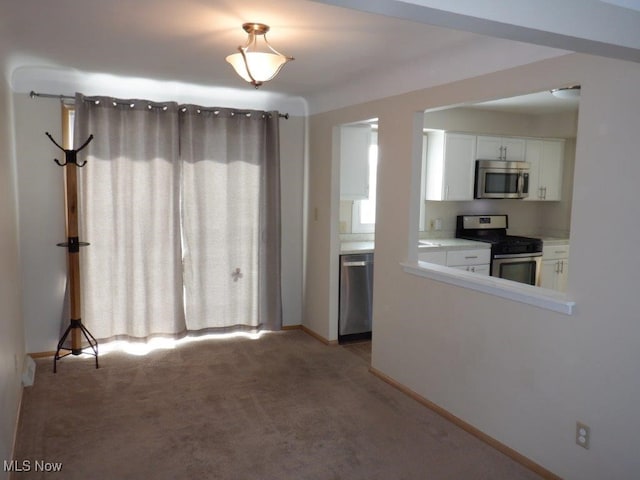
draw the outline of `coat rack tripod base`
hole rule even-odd
[[[99,368],[98,357],[98,342],[84,325],[82,324],[81,319],[70,319],[70,324],[65,331],[58,343],[56,353],[54,357],[54,373],[57,373],[57,361],[67,356],[72,355],[90,354],[96,357],[95,358],[96,368]],[[79,346],[64,346],[70,334],[72,339],[78,336],[78,330],[84,337],[88,345],[82,346],[82,344]],[[66,353],[61,354],[61,351],[66,351]]]
[[[75,150],[63,149],[47,131],[46,134],[50,140],[61,150],[65,153],[65,161],[61,162],[54,158],[55,163],[62,167],[66,167],[66,191],[67,227],[68,241],[56,245],[67,248],[69,289],[70,322],[58,343],[54,359],[53,373],[57,373],[57,361],[72,354],[76,356],[86,353],[94,356],[96,368],[99,368],[98,357],[98,342],[81,321],[80,269],[79,258],[80,247],[88,247],[89,243],[79,241],[78,232],[77,168],[84,167],[88,162],[78,163],[77,156],[78,152],[86,147],[93,138],[92,134],[82,146]]]

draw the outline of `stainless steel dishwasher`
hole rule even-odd
[[[373,253],[365,253],[363,254],[348,254],[340,256],[340,284],[339,307],[338,342],[371,338],[372,326],[373,269]]]

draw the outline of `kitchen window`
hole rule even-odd
[[[371,132],[371,144],[369,148],[369,194],[367,199],[354,201],[352,209],[352,233],[371,233],[375,232],[376,198],[377,169],[378,157],[378,147],[377,130]]]

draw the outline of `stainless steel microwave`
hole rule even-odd
[[[494,160],[477,160],[475,172],[475,190],[474,197],[478,199],[522,199],[528,197],[529,185],[529,171],[530,165],[528,162],[516,161]]]

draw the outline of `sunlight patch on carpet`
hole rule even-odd
[[[99,351],[100,356],[113,352],[123,352],[137,356],[144,356],[156,350],[170,350],[186,344],[203,341],[236,338],[244,338],[252,340],[259,340],[266,332],[262,331],[260,332],[239,332],[210,334],[195,336],[187,336],[181,339],[159,338],[153,338],[146,342],[134,342],[123,340],[114,341],[100,344]]]

